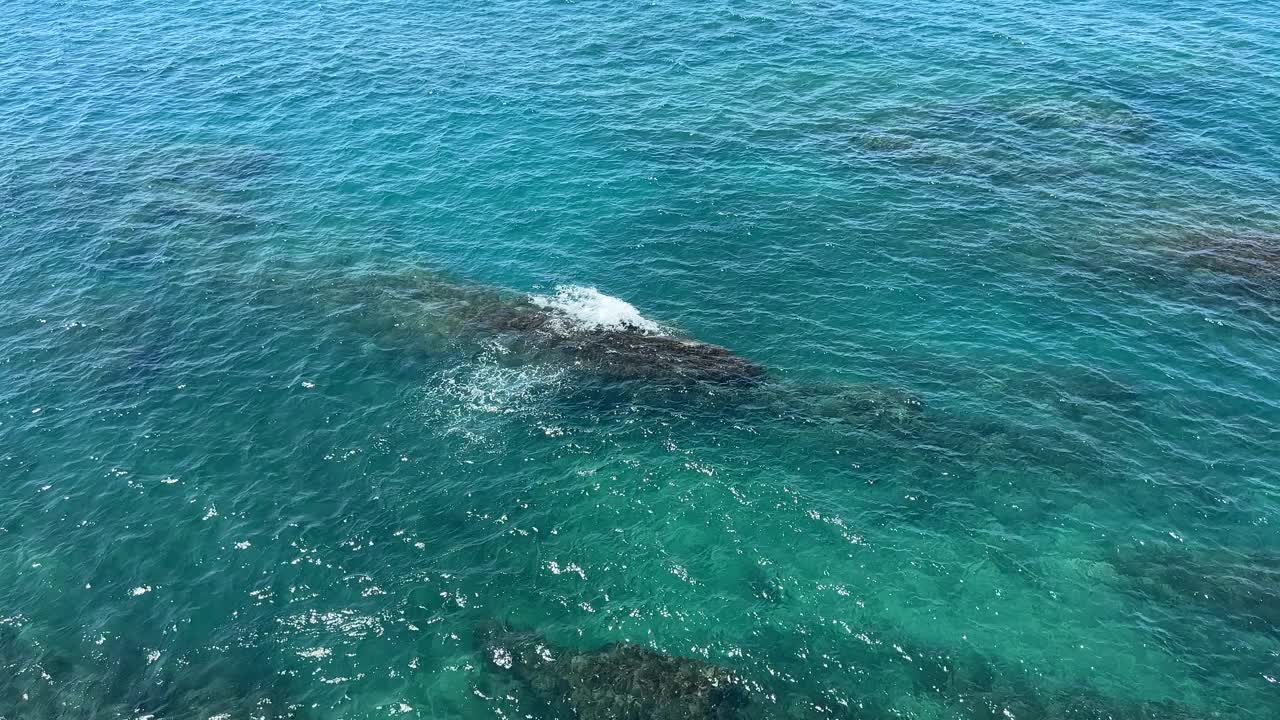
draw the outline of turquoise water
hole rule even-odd
[[[563,659],[627,642],[732,674],[748,703],[719,717],[1148,720],[1280,717],[1280,123],[1280,29],[1275,2],[739,2],[429,4],[390,0],[299,3],[16,1],[0,15],[0,718],[484,718],[607,717],[534,681],[570,662],[522,673],[509,652],[526,631]],[[690,371],[694,352],[715,372]]]

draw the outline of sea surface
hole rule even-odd
[[[9,0],[0,5],[0,719],[184,720],[427,718],[848,718],[868,720],[1257,720],[1280,717],[1280,12],[1276,0],[896,1],[412,2],[405,0]]]

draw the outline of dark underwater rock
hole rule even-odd
[[[1148,140],[1156,128],[1155,121],[1150,117],[1123,103],[1102,99],[1093,99],[1080,101],[1039,101],[1010,108],[1006,116],[1014,123],[1035,131],[1048,131],[1057,130],[1088,133],[1097,137],[1132,142],[1142,142]]]
[[[1276,321],[1275,307],[1280,301],[1280,233],[1257,230],[1228,230],[1220,231],[1198,230],[1160,238],[1152,243],[1152,260],[1163,266],[1138,268],[1132,274],[1179,289],[1183,300],[1187,290],[1195,291],[1197,302],[1212,306],[1226,301],[1238,312],[1270,322]]]
[[[577,373],[577,400],[631,402],[638,398],[655,405],[679,407],[683,411],[791,418],[802,422],[846,424],[896,432],[913,432],[924,418],[924,403],[918,396],[901,389],[870,384],[792,384],[775,380],[765,366],[719,345],[697,340],[648,320],[624,302],[588,288],[560,289],[554,296],[527,295],[476,284],[459,283],[424,271],[337,278],[331,297],[338,313],[361,325],[379,347],[408,357],[415,353],[480,353],[503,365],[543,364]]]
[[[815,417],[832,419],[855,420],[894,427],[900,427],[913,422],[923,415],[925,408],[923,400],[918,396],[902,389],[862,384],[846,385],[828,385],[802,389],[810,411]]]
[[[1051,399],[1058,403],[1073,404],[1082,402],[1103,403],[1118,407],[1129,407],[1141,402],[1143,397],[1138,391],[1101,370],[1082,366],[1066,368],[1059,368],[1037,378],[1021,379],[1015,383],[1017,390],[1025,395]]]
[[[1026,668],[984,655],[969,647],[942,647],[899,640],[905,652],[914,658],[914,689],[917,694],[941,700],[954,714],[947,716],[972,720],[1198,720],[1203,717],[1187,706],[1164,700],[1136,700],[1113,697],[1087,685],[1045,687],[1040,677],[1026,672]]]
[[[747,691],[729,670],[701,660],[668,655],[635,644],[619,644],[592,651],[576,651],[553,648],[535,634],[494,629],[485,633],[484,651],[491,665],[501,671],[510,673],[551,707],[566,711],[580,720],[728,720],[744,717],[750,701]]]
[[[586,367],[607,377],[622,379],[642,379],[675,382],[704,382],[724,384],[752,384],[764,381],[765,369],[760,365],[733,353],[726,348],[677,336],[652,334],[628,330],[593,330],[573,334],[547,342],[549,349],[561,354],[576,365]]]
[[[465,311],[468,327],[487,330],[522,351],[557,360],[611,379],[664,381],[676,383],[699,382],[739,384],[761,382],[765,375],[764,367],[720,346],[699,341],[660,329],[637,318],[635,322],[621,320],[604,325],[582,323],[553,307],[522,297],[501,298],[501,294],[495,293],[498,302],[469,303]]]
[[[154,145],[132,155],[126,163],[127,171],[145,187],[173,187],[205,192],[213,191],[228,192],[241,190],[278,170],[283,160],[278,154],[263,148],[245,145],[183,143],[174,145]]]
[[[1238,554],[1226,552],[1199,552],[1166,544],[1148,543],[1119,549],[1110,562],[1131,591],[1157,602],[1179,606],[1198,606],[1212,613],[1214,617],[1251,630],[1280,636],[1280,557],[1257,554]]]
[[[254,656],[186,656],[187,663],[154,664],[146,656],[146,648],[125,642],[107,658],[87,657],[79,652],[54,650],[48,642],[25,636],[20,628],[0,624],[0,720],[79,720],[83,718],[152,718],[156,720],[207,720],[214,718],[269,720],[306,720],[306,711],[286,698],[287,688],[275,669]]]
[[[227,652],[199,651],[184,656],[185,664],[160,661],[153,665],[146,661],[136,662],[144,656],[142,652],[129,652],[132,663],[116,662],[114,682],[117,688],[107,696],[120,705],[131,709],[132,717],[152,717],[156,720],[205,720],[212,718],[267,720],[306,720],[310,715],[301,703],[294,702],[290,682],[260,648],[243,647]]]
[[[775,605],[783,603],[787,598],[788,592],[783,580],[772,573],[768,572],[758,564],[753,563],[749,566],[746,576],[746,587],[753,597]]]
[[[496,344],[525,361],[562,364],[612,380],[638,380],[676,384],[700,382],[722,384],[754,384],[765,380],[766,368],[727,349],[660,328],[636,314],[606,322],[584,322],[563,309],[530,296],[477,285],[462,284],[421,272],[403,276],[374,276],[365,287],[345,288],[343,302],[352,303],[349,309],[382,333],[393,329],[427,343],[429,335],[477,346]],[[632,310],[619,300],[608,299]]]
[[[862,147],[870,151],[883,152],[889,152],[910,149],[914,143],[913,138],[900,134],[869,132],[859,137],[857,141]]]
[[[1104,695],[1089,687],[1047,690],[1035,687],[1024,681],[1016,681],[985,692],[964,694],[954,699],[963,701],[954,704],[968,720],[1207,720],[1211,715],[1199,713],[1188,707],[1172,701],[1126,701]]]
[[[1231,235],[1208,236],[1200,234],[1190,235],[1181,242],[1181,257],[1183,264],[1190,268],[1211,271],[1263,286],[1268,289],[1275,289],[1280,283],[1280,236],[1257,233],[1242,233]]]

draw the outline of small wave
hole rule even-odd
[[[633,330],[651,334],[660,334],[662,330],[658,324],[644,317],[634,306],[619,298],[602,293],[593,287],[573,285],[560,285],[555,288],[555,294],[550,296],[533,294],[528,297],[535,306],[554,311],[570,324],[564,329],[581,330],[613,329],[618,330]]]

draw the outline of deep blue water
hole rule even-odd
[[[823,2],[493,3],[10,0],[0,13],[0,718],[707,718],[708,681],[735,688],[715,717],[1015,720],[1263,719],[1280,715],[1280,8],[1275,2]]]

